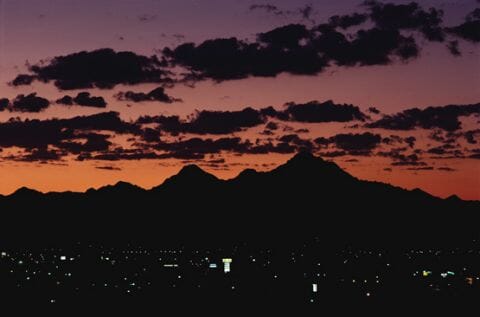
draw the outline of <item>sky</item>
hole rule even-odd
[[[264,1],[224,0],[220,1],[120,0],[85,1],[69,0],[0,0],[0,194],[9,194],[23,186],[43,191],[82,191],[123,180],[148,188],[158,185],[186,164],[195,164],[221,178],[233,178],[244,169],[269,170],[283,163],[297,151],[305,149],[334,162],[358,178],[379,181],[410,189],[419,188],[439,197],[457,195],[464,199],[480,199],[480,52],[479,47],[480,3],[475,0],[443,1],[342,1]]]

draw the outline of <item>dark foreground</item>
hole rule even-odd
[[[455,196],[445,199],[434,197],[420,190],[406,190],[386,184],[358,180],[336,165],[307,153],[299,153],[284,164],[269,172],[246,170],[232,180],[221,180],[195,166],[188,166],[156,188],[146,190],[124,182],[83,193],[41,193],[24,188],[11,195],[0,198],[2,225],[0,232],[0,308],[12,307],[16,310],[55,310],[68,317],[81,310],[84,316],[110,315],[115,312],[152,316],[174,311],[174,316],[187,311],[192,315],[241,315],[245,316],[272,315],[318,315],[333,310],[332,316],[373,312],[385,317],[400,312],[407,316],[441,312],[442,316],[450,306],[457,317],[460,309],[468,309],[478,303],[480,296],[480,248],[477,216],[480,205],[478,201],[464,201]],[[231,259],[231,271],[226,273],[222,259]]]
[[[464,309],[477,303],[480,297],[480,243],[473,241],[465,248],[392,250],[366,249],[347,246],[340,250],[331,250],[324,245],[328,242],[315,241],[301,246],[284,249],[254,248],[243,243],[229,248],[204,249],[183,247],[169,248],[146,248],[136,245],[112,248],[94,243],[78,244],[66,248],[54,247],[42,249],[0,250],[0,289],[2,294],[2,306],[22,310],[42,311],[46,309],[71,315],[72,311],[109,312],[173,311],[180,312],[189,310],[214,314],[235,314],[241,312],[277,312],[289,310],[299,313],[320,312],[333,309],[338,313],[350,311],[374,311],[378,313],[402,310],[412,313],[422,309],[426,312],[440,311],[446,308]],[[231,260],[229,272],[225,272],[225,263]]]

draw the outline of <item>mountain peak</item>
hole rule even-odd
[[[320,157],[315,156],[315,155],[308,151],[300,151],[287,161],[284,165],[293,168],[307,169],[316,168],[314,169],[323,168],[330,168],[335,167],[340,169],[335,163],[326,161]]]
[[[109,193],[114,194],[123,193],[127,194],[128,193],[141,191],[144,190],[140,187],[124,181],[119,181],[113,185],[108,185],[101,187],[97,189],[90,188],[86,193],[90,194],[95,193]]]
[[[341,181],[339,182],[355,179],[333,162],[327,161],[314,155],[308,151],[300,151],[283,165],[281,165],[271,172],[283,174],[286,173],[294,177],[303,177],[312,178],[319,177],[324,180],[329,179],[336,182]]]
[[[171,177],[172,179],[174,178],[179,179],[184,179],[188,181],[205,180],[218,180],[216,176],[207,172],[198,166],[199,165],[192,164],[183,167],[179,172],[179,173]]]
[[[299,162],[300,163],[304,163],[318,161],[322,161],[324,160],[319,157],[314,156],[311,152],[307,151],[299,151],[299,152],[292,157],[292,158],[287,161],[287,164],[291,163],[295,163]]]
[[[459,202],[457,201],[462,201],[462,199],[458,196],[454,194],[452,194],[452,195],[446,198],[446,200],[450,201]]]
[[[217,177],[205,171],[198,166],[194,164],[190,164],[185,166],[180,170],[178,174],[172,176],[164,181],[162,185],[152,188],[152,190],[157,190],[164,187],[170,187],[174,186],[187,187],[199,186],[200,187],[218,181]]]
[[[10,195],[16,195],[14,196],[23,195],[35,195],[42,194],[42,193],[36,190],[25,187],[25,186],[18,189],[13,193]]]
[[[139,187],[128,182],[122,181],[118,181],[114,186],[114,187],[129,188],[137,188]]]
[[[204,174],[212,175],[206,172],[201,168],[197,165],[193,164],[189,164],[184,166],[177,175],[206,175]]]

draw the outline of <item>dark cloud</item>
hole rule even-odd
[[[321,147],[325,147],[332,144],[341,151],[332,152],[337,156],[340,156],[348,154],[351,155],[360,155],[367,156],[371,155],[371,151],[377,147],[382,142],[382,137],[378,134],[373,134],[369,132],[366,132],[362,134],[338,134],[328,138],[323,137],[319,137],[314,140],[315,143]],[[321,155],[329,155],[324,153]]]
[[[279,128],[278,124],[272,121],[271,121],[266,124],[264,129],[260,134],[264,135],[271,136],[275,134],[274,131],[278,130]]]
[[[419,167],[413,167],[407,168],[407,170],[420,171],[430,171],[434,169],[433,167],[429,166],[421,166]]]
[[[393,30],[415,30],[421,32],[427,40],[443,42],[445,36],[441,25],[444,11],[433,8],[425,10],[416,3],[412,2],[405,4],[384,3],[377,1],[369,1],[364,2],[369,9],[371,19],[379,28]]]
[[[310,131],[310,130],[305,128],[301,128],[294,131],[297,133],[309,133]]]
[[[474,154],[472,154],[467,157],[475,159],[480,159],[480,148],[474,148],[476,149],[471,149],[469,152]]]
[[[271,121],[267,123],[265,127],[266,130],[277,130],[278,128],[278,124],[274,122]]]
[[[373,134],[369,132],[366,132],[362,134],[338,134],[332,137],[331,139],[339,149],[342,149],[348,151],[369,151],[373,149],[379,145],[381,141],[381,136],[378,134]]]
[[[173,49],[166,48],[163,52],[171,64],[186,67],[191,72],[185,80],[193,80],[212,79],[218,81],[246,78],[250,76],[272,77],[284,72],[292,74],[314,75],[320,73],[332,62],[343,66],[366,65],[382,65],[392,63],[392,57],[406,60],[416,57],[419,50],[413,36],[404,36],[398,30],[374,28],[367,30],[359,30],[352,39],[330,27],[324,28],[319,32],[317,28],[309,29],[300,24],[290,24],[258,35],[257,41],[252,43],[233,38],[208,40],[198,45],[191,43],[183,44]]]
[[[422,162],[416,153],[406,154],[407,148],[393,148],[388,151],[380,151],[376,153],[377,156],[390,158],[394,161],[390,164],[393,166],[425,166],[427,163]]]
[[[466,141],[470,144],[476,144],[478,143],[477,139],[479,135],[480,137],[480,129],[475,129],[477,130],[471,130],[464,132],[463,136],[465,137]]]
[[[268,130],[266,129],[260,132],[261,135],[269,136],[273,136],[275,134],[272,130]]]
[[[449,172],[453,172],[457,170],[449,167],[438,167],[437,170]]]
[[[143,149],[131,149],[115,148],[115,149],[98,154],[87,153],[83,153],[76,158],[80,161],[89,160],[108,161],[131,160],[157,159],[166,158],[152,151],[147,151]]]
[[[313,6],[308,4],[295,10],[282,10],[277,6],[272,4],[266,3],[268,4],[256,4],[250,5],[249,10],[252,11],[262,11],[278,16],[283,16],[300,15],[301,19],[307,20],[313,22],[312,17],[314,10]]]
[[[389,135],[391,136],[383,137],[381,141],[384,144],[392,146],[397,145],[395,146],[403,145],[407,145],[411,148],[413,148],[415,144],[416,140],[416,138],[412,136],[408,137],[402,137],[395,135]],[[397,150],[405,151],[408,149],[405,147],[396,147]]]
[[[225,159],[221,158],[217,159],[213,159],[206,161],[207,163],[214,164],[221,164],[226,163]]]
[[[394,166],[424,166],[428,165],[424,162],[418,161],[399,161],[395,162],[392,162],[391,165]]]
[[[362,113],[358,107],[346,104],[335,104],[331,100],[321,103],[317,101],[312,101],[304,104],[286,103],[287,107],[283,114],[287,115],[289,121],[308,122],[344,122],[356,120],[364,121],[367,117],[366,115]],[[280,116],[281,120],[284,116]]]
[[[138,16],[138,20],[141,22],[149,22],[154,20],[158,17],[156,15],[150,14],[143,14]]]
[[[182,120],[177,116],[169,116],[171,117],[161,116],[150,117],[148,116],[140,117],[137,122],[141,124],[146,123],[158,123],[161,130],[176,134],[181,133],[208,134],[226,134],[241,131],[242,129],[257,126],[265,122],[265,118],[260,111],[250,108],[246,108],[240,111],[209,111],[205,110],[199,111],[188,121]]]
[[[251,43],[233,38],[208,40],[198,45],[191,43],[183,44],[173,49],[165,48],[163,53],[173,65],[183,66],[190,71],[190,75],[185,80],[193,80],[212,79],[218,81],[246,78],[250,76],[267,77],[273,77],[283,72],[294,74],[300,74],[311,75],[319,73],[328,64],[311,45],[302,45],[302,41],[309,33],[304,25],[292,24],[259,34],[257,42]]]
[[[343,48],[345,50],[340,52],[341,54],[331,57],[340,65],[348,66],[361,65],[386,65],[392,63],[394,58],[398,58],[405,61],[417,57],[419,53],[419,48],[415,40],[412,36],[405,37],[397,30],[373,28],[368,30],[362,30],[358,31],[355,39],[350,44]]]
[[[95,166],[96,169],[106,170],[113,171],[119,171],[123,170],[121,168],[114,166],[106,165],[104,166]]]
[[[377,1],[366,1],[364,6],[365,12],[333,16],[325,23],[308,27],[302,24],[289,24],[258,34],[254,40],[242,40],[234,37],[209,39],[199,44],[190,42],[160,50],[160,57],[149,57],[130,52],[118,52],[108,48],[88,52],[84,51],[63,56],[54,57],[49,61],[30,66],[28,74],[20,74],[10,83],[14,85],[30,85],[32,81],[53,82],[60,89],[112,88],[118,84],[161,83],[170,85],[177,82],[191,83],[196,81],[208,79],[219,81],[248,78],[252,76],[261,77],[273,77],[283,73],[298,75],[316,75],[333,65],[348,66],[386,65],[399,61],[408,61],[419,56],[422,42],[445,42],[446,34],[478,43],[480,36],[478,11],[472,12],[462,24],[451,28],[442,27],[443,11],[433,8],[425,9],[414,2],[403,4],[384,3]],[[314,11],[312,6],[308,5],[293,11],[284,11],[272,4],[252,4],[249,10],[264,10],[278,15],[295,14],[310,21]],[[459,55],[458,43],[454,39],[446,45],[452,54]],[[148,93],[130,93],[132,99],[151,100]],[[144,21],[150,21],[154,16],[149,14],[139,17]],[[423,35],[424,41],[418,41],[418,33]],[[171,78],[174,73],[180,77],[178,81]],[[351,26],[356,26],[355,31],[351,32]]]
[[[342,16],[337,15],[330,17],[328,25],[335,28],[338,27],[344,29],[345,29],[362,24],[367,21],[368,17],[368,15],[366,14],[354,13],[350,15],[340,15]]]
[[[226,152],[234,153],[239,155],[248,154],[288,153],[293,153],[297,151],[299,147],[282,142],[275,144],[268,142],[255,144],[248,140],[243,140],[237,137],[228,137],[216,139],[206,138],[206,139],[194,137],[189,139],[166,142],[162,141],[144,144],[136,144],[139,148],[131,149],[117,148],[95,154],[86,152],[78,156],[78,160],[105,160],[109,161],[128,160],[153,159],[160,159],[173,158],[187,160],[203,160],[208,155]]]
[[[457,40],[453,40],[448,42],[447,47],[451,54],[455,56],[459,56],[461,55],[461,51],[459,49],[459,42]]]
[[[68,95],[63,96],[63,97],[56,100],[56,103],[59,104],[71,106],[74,105],[74,102],[72,97]]]
[[[412,136],[404,138],[404,141],[412,148],[414,147],[416,140],[416,138]]]
[[[391,135],[386,137],[385,136],[382,140],[382,143],[386,144],[391,145],[399,143],[403,143],[403,138],[399,136],[395,135]]]
[[[57,150],[53,150],[44,148],[37,149],[33,149],[29,152],[23,154],[17,155],[11,155],[5,158],[10,160],[24,162],[35,162],[46,163],[61,160],[64,154]]]
[[[312,20],[312,16],[314,12],[314,9],[312,5],[308,4],[298,9],[299,12],[302,18],[306,20],[311,20],[309,21],[315,22]]]
[[[459,146],[448,143],[435,147],[430,148],[425,152],[432,154],[442,155],[446,154],[455,155],[461,152],[457,152],[453,149],[455,149]]]
[[[463,105],[449,105],[441,107],[429,107],[425,109],[421,109],[415,108],[406,110],[402,112],[392,115],[387,115],[377,121],[365,125],[370,128],[378,128],[394,130],[412,130],[416,128],[431,129],[438,128],[447,131],[454,131],[461,128],[461,122],[459,121],[459,117],[464,116],[469,116],[475,114],[480,114],[480,102],[479,104]]]
[[[338,157],[348,155],[348,153],[344,151],[331,151],[327,152],[319,152],[318,154],[322,157],[329,157],[327,158]]]
[[[30,120],[20,120],[14,119],[0,124],[0,147],[20,147],[28,150],[37,149],[46,149],[52,146],[75,152],[83,150],[104,150],[109,143],[106,136],[91,132],[98,131],[107,131],[122,134],[126,133],[133,134],[140,134],[140,129],[134,125],[123,121],[119,118],[119,114],[115,112],[108,112],[87,116],[80,116],[68,119]],[[83,143],[77,142],[80,140],[87,140]]]
[[[169,152],[175,155],[176,158],[185,158],[191,155],[202,155],[202,157],[206,154],[219,154],[221,151],[245,153],[251,144],[242,141],[241,138],[235,137],[228,137],[226,138],[214,139],[206,138],[208,139],[194,138],[167,143],[165,142],[161,142],[154,145],[155,149]]]
[[[155,101],[166,103],[180,102],[183,100],[176,98],[172,97],[166,94],[164,87],[158,87],[147,93],[141,92],[126,91],[116,94],[116,98],[123,101],[124,100],[136,102]]]
[[[84,51],[63,56],[57,56],[47,62],[34,65],[29,67],[31,74],[22,74],[12,81],[12,85],[22,85],[29,84],[34,80],[45,82],[53,81],[56,87],[63,90],[74,89],[96,88],[107,89],[112,88],[118,84],[125,84],[130,85],[142,83],[159,83],[172,81],[167,77],[168,73],[163,68],[164,64],[156,56],[148,57],[130,52],[115,52],[114,50],[106,48],[88,52]]]
[[[466,157],[466,156],[461,150],[457,149],[448,151],[435,148],[434,149],[434,150],[427,153],[434,154],[429,158],[434,159],[462,159]],[[438,153],[435,152],[439,151],[438,152]]]
[[[457,144],[462,137],[469,144],[478,144],[478,138],[480,135],[480,129],[474,129],[476,130],[458,131],[448,131],[448,132],[441,130],[435,130],[430,133],[429,138],[444,145]]]
[[[370,113],[376,114],[380,114],[380,110],[379,110],[375,107],[369,107],[368,110]]]
[[[186,43],[176,47],[163,49],[163,54],[172,65],[181,66],[190,71],[184,80],[194,80],[211,79],[219,81],[246,78],[252,76],[272,77],[282,73],[312,75],[318,74],[333,64],[344,66],[369,65],[386,65],[399,60],[408,61],[419,56],[420,46],[415,38],[417,33],[422,34],[426,42],[445,42],[445,31],[442,23],[443,11],[434,8],[424,9],[416,3],[402,4],[383,3],[375,1],[366,1],[366,12],[340,16],[332,16],[327,22],[310,28],[301,24],[290,24],[259,34],[255,41],[247,41],[234,38],[225,38],[211,39],[197,45],[193,43]],[[251,5],[250,10],[260,9],[276,13],[282,12],[273,4]],[[297,12],[310,20],[313,9],[310,5]],[[452,54],[460,53],[455,42],[449,42],[449,48]],[[363,26],[352,33],[345,33],[351,26]],[[466,34],[458,28],[450,30],[450,33]],[[470,23],[477,23],[471,19]],[[460,29],[467,29],[468,25]]]
[[[344,104],[336,104],[331,101],[321,103],[317,101],[314,101],[304,104],[287,103],[284,111],[278,111],[271,107],[257,110],[249,107],[239,111],[213,111],[203,110],[197,112],[186,120],[182,120],[177,116],[146,116],[140,117],[137,121],[138,124],[142,124],[157,123],[160,130],[176,134],[183,133],[206,134],[225,134],[242,131],[242,130],[264,124],[268,118],[275,118],[284,121],[309,122],[311,123],[332,122],[344,122],[354,120],[365,120],[366,116],[356,106]],[[272,130],[278,129],[278,124],[270,121],[266,126],[264,133],[269,135],[273,134]]]
[[[304,143],[291,141],[291,143],[281,141],[276,143],[257,140],[254,143],[249,140],[243,140],[238,137],[225,137],[217,139],[207,138],[201,138],[196,137],[184,140],[178,140],[170,142],[164,142],[160,141],[155,143],[143,144],[143,148],[150,150],[161,151],[162,158],[197,159],[203,159],[206,155],[217,154],[224,152],[228,152],[240,155],[247,154],[291,153],[293,153],[304,148]]]
[[[57,104],[70,105],[75,105],[88,107],[105,108],[107,104],[103,97],[101,97],[91,96],[89,92],[81,92],[77,94],[77,96],[73,98],[67,95],[61,98],[56,101]]]
[[[159,142],[161,134],[159,130],[150,128],[146,128],[142,130],[142,139],[146,142]]]
[[[104,151],[108,150],[112,143],[108,140],[110,137],[109,135],[94,133],[83,133],[75,135],[75,139],[86,139],[86,142],[70,141],[62,141],[55,145],[59,148],[68,152],[72,154],[79,154],[85,152],[89,152]]]
[[[477,8],[468,15],[463,23],[459,25],[454,27],[446,28],[447,32],[448,32],[470,42],[476,43],[480,42],[480,8]]]
[[[305,25],[299,24],[292,24],[281,27],[279,27],[268,32],[258,34],[258,40],[263,43],[273,48],[284,49],[294,49],[299,47],[301,41],[309,38],[310,34]]]
[[[17,96],[12,102],[9,108],[10,111],[21,112],[40,112],[44,110],[49,107],[50,103],[47,99],[37,96],[36,93],[32,93],[28,95],[22,94]]]
[[[20,74],[10,83],[11,85],[16,86],[29,85],[36,79],[35,76],[26,74]]]
[[[327,146],[332,143],[331,139],[329,138],[321,137],[319,137],[314,140],[315,143],[321,146]]]
[[[265,11],[269,13],[272,13],[276,15],[283,15],[284,13],[284,11],[279,9],[278,7],[272,4],[254,4],[249,7],[249,9],[250,11],[261,10]]]
[[[283,142],[282,142],[275,144],[271,142],[267,142],[267,143],[255,145],[248,148],[248,152],[245,153],[256,154],[267,154],[272,153],[289,154],[294,153],[300,150],[297,146]]]
[[[3,111],[7,109],[9,105],[9,99],[5,98],[0,98],[0,111]]]
[[[434,129],[434,130],[430,132],[429,137],[431,139],[438,142],[447,144],[450,143],[455,143],[457,138],[463,133],[459,132],[447,131],[438,129]]]
[[[279,141],[284,142],[282,143],[292,144],[298,147],[298,148],[302,148],[307,150],[310,151],[313,149],[313,143],[309,140],[308,140],[301,138],[296,134],[290,134],[288,135],[280,136]]]

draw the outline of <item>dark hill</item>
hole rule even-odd
[[[252,241],[256,243],[275,243],[282,244],[318,236],[328,244],[352,243],[374,245],[443,244],[477,237],[474,220],[479,209],[479,202],[466,202],[455,196],[445,200],[430,195],[418,189],[410,191],[383,183],[363,181],[351,176],[336,165],[303,151],[284,164],[268,172],[244,171],[234,179],[221,180],[194,165],[185,166],[178,174],[168,179],[161,185],[148,190],[123,182],[82,193],[53,193],[45,194],[27,189],[21,189],[10,196],[0,197],[0,207],[3,227],[0,238],[6,243],[33,243],[42,241],[89,240],[106,240],[120,243],[137,240],[154,244],[191,243],[226,243],[234,241]]]

